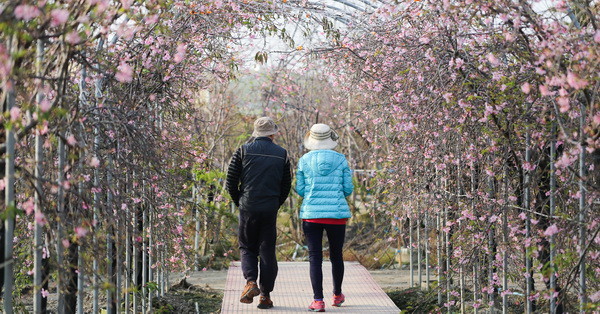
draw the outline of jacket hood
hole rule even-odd
[[[342,164],[345,159],[339,157],[337,152],[328,150],[315,150],[316,168],[316,172],[320,175],[324,176],[328,175],[336,169]]]

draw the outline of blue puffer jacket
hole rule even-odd
[[[349,206],[345,198],[351,194],[353,190],[352,176],[348,163],[343,154],[330,150],[313,150],[302,156],[299,161],[296,177],[296,191],[303,199],[300,212],[300,219],[306,219],[329,218],[339,219],[351,217]]]

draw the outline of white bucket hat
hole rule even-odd
[[[338,135],[328,125],[324,124],[314,124],[311,128],[309,132],[305,136],[304,141],[304,145],[308,150],[331,149],[335,148],[337,145]]]
[[[264,137],[272,135],[278,132],[278,127],[272,119],[273,118],[267,117],[259,117],[254,123],[254,130],[252,134],[253,137]]]

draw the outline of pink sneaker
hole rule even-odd
[[[332,306],[339,307],[344,303],[345,299],[345,298],[344,294],[340,294],[339,296],[334,295],[333,297],[333,301]]]
[[[314,300],[310,305],[308,309],[309,311],[316,312],[325,312],[325,305],[324,301],[318,301]]]

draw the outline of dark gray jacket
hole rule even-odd
[[[268,137],[259,137],[254,140],[241,146],[234,154],[229,165],[227,176],[226,188],[235,204],[242,210],[253,211],[277,211],[287,198],[291,188],[291,169],[287,151],[283,148],[277,145]]]

